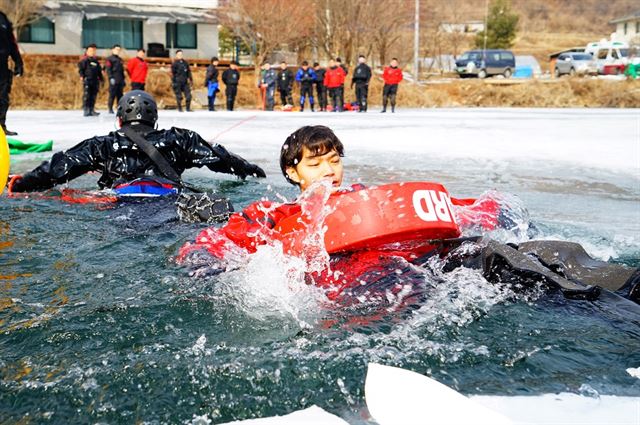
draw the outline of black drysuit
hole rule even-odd
[[[95,112],[95,104],[100,85],[103,81],[102,68],[98,60],[95,56],[84,56],[78,64],[79,74],[83,82],[83,103],[84,115],[87,116]]]
[[[12,188],[13,192],[24,192],[44,190],[69,181],[93,170],[102,174],[98,182],[99,188],[109,188],[143,177],[163,177],[154,161],[120,131],[114,131],[105,136],[98,136],[85,140],[66,151],[55,153],[52,158],[14,181]],[[150,141],[179,175],[189,168],[207,166],[211,171],[232,174],[243,178],[252,175],[264,178],[265,174],[261,168],[228,151],[221,145],[208,143],[197,133],[186,129],[176,128],[161,130],[155,130],[145,126],[133,126],[146,140]]]
[[[234,108],[235,99],[237,94],[237,87],[239,82],[240,76],[240,71],[229,68],[223,72],[222,76],[222,80],[225,85],[225,90],[227,110],[232,111]]]
[[[112,111],[114,102],[117,104],[122,96],[125,84],[124,67],[122,59],[116,55],[110,55],[105,62],[105,68],[109,82],[109,95],[107,104],[109,111]]]
[[[327,90],[324,84],[324,78],[326,70],[323,68],[314,69],[316,76],[316,82],[315,80],[318,101],[321,111],[326,111],[327,103]]]
[[[191,96],[190,85],[193,80],[191,71],[188,62],[183,59],[179,59],[174,61],[171,68],[172,78],[172,85],[176,98],[177,106],[179,111],[182,111],[182,94],[184,93],[187,111],[191,111]]]
[[[283,106],[288,104],[293,106],[292,91],[294,78],[294,74],[290,69],[279,70],[278,77],[278,81],[277,86],[280,96],[281,102]]]
[[[0,12],[0,124],[4,129],[6,120],[6,116],[9,106],[9,97],[11,89],[13,74],[8,67],[8,61],[9,57],[14,61],[15,75],[21,75],[23,70],[23,63],[15,38],[12,25],[4,13]]]
[[[368,95],[368,88],[369,82],[371,78],[371,68],[365,63],[361,63],[355,68],[352,80],[352,88],[355,83],[356,95],[356,99],[359,106],[359,110],[366,111],[368,105],[367,101]]]

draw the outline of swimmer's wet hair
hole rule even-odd
[[[299,187],[300,184],[290,179],[286,172],[286,168],[295,167],[301,161],[303,154],[303,148],[307,148],[311,152],[313,156],[321,156],[333,151],[336,151],[342,158],[344,155],[344,146],[331,129],[325,126],[319,125],[314,126],[305,126],[298,129],[287,138],[281,149],[280,160],[281,171],[288,182]]]

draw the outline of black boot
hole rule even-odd
[[[188,112],[192,112],[191,107],[191,102],[192,101],[188,100],[186,102],[186,111]]]
[[[90,113],[91,116],[99,116],[100,114],[101,113],[94,111],[96,110],[91,110]]]
[[[3,124],[2,123],[2,128],[6,136],[14,136],[18,135],[18,133],[7,129],[5,125]]]
[[[83,112],[83,116],[85,116],[86,117],[91,116],[91,112],[89,108],[84,108]]]
[[[178,101],[177,106],[177,108],[179,112],[183,112],[182,106],[180,101],[179,103]]]

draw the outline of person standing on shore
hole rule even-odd
[[[183,57],[183,50],[177,50],[175,59],[171,66],[172,84],[176,99],[178,111],[182,113],[182,94],[184,94],[187,112],[191,112],[191,92],[190,87],[193,83],[193,79],[189,64]]]
[[[278,77],[277,72],[272,68],[270,63],[266,62],[263,66],[263,71],[261,81],[261,87],[264,88],[265,92],[266,101],[265,106],[265,110],[270,111],[274,111],[275,101],[275,93]]]
[[[344,101],[342,95],[342,90],[345,79],[345,74],[343,69],[339,66],[336,63],[333,59],[329,61],[329,68],[325,71],[324,84],[332,101],[332,112],[343,111]]]
[[[13,31],[13,26],[11,22],[3,12],[0,12],[0,124],[6,135],[11,136],[18,135],[13,131],[7,130],[6,125],[6,117],[10,102],[9,97],[14,75],[18,77],[23,76],[23,63]],[[8,64],[9,56],[13,60],[14,66],[13,72],[9,69]]]
[[[371,69],[366,63],[366,58],[361,54],[358,59],[359,63],[355,69],[352,78],[351,87],[355,86],[356,99],[359,106],[359,112],[367,112],[368,85],[372,75],[371,73]]]
[[[78,64],[79,75],[83,85],[83,108],[84,116],[97,116],[100,114],[95,111],[95,104],[98,92],[103,81],[102,68],[96,56],[97,45],[91,43],[87,47],[84,55]]]
[[[222,75],[222,80],[226,87],[225,91],[226,99],[226,105],[228,111],[233,111],[234,107],[235,100],[237,93],[237,88],[239,83],[240,75],[238,68],[237,62],[233,61],[230,64],[230,68],[224,71]]]
[[[320,111],[326,111],[327,103],[327,95],[326,88],[324,85],[325,69],[321,67],[318,62],[315,62],[313,66],[316,77],[316,81],[315,81],[317,96],[318,103],[320,107]]]
[[[112,55],[108,57],[105,62],[104,68],[106,72],[109,83],[109,94],[107,106],[109,114],[114,114],[113,108],[114,102],[117,104],[122,96],[125,83],[124,68],[123,62],[119,55],[122,47],[118,44],[115,44],[111,50]]]
[[[219,90],[218,76],[219,74],[217,67],[219,62],[218,57],[213,57],[211,60],[211,64],[207,67],[205,78],[205,87],[207,88],[208,106],[208,111],[215,111],[215,101],[216,95]]]
[[[389,99],[391,103],[391,113],[395,112],[397,89],[398,91],[398,85],[403,79],[402,71],[398,66],[398,62],[396,58],[393,58],[390,63],[390,66],[385,67],[383,74],[384,85],[383,90],[383,108],[381,112],[385,114],[388,101]]]
[[[278,88],[280,95],[282,106],[293,105],[292,92],[294,77],[293,73],[287,68],[287,64],[284,60],[280,65],[280,70],[278,74]]]
[[[344,92],[344,81],[346,81],[346,78],[348,74],[348,67],[342,63],[341,57],[337,57],[335,60],[337,65],[338,66],[343,70],[344,74],[344,78],[343,82],[340,87],[340,97],[342,102],[340,106],[341,106],[341,111],[344,110],[344,103],[345,99]]]
[[[311,111],[314,112],[313,84],[316,79],[316,75],[313,69],[310,68],[307,61],[303,61],[301,67],[297,72],[296,77],[296,81],[300,82],[300,111],[303,112],[305,100],[308,96]]]
[[[145,87],[146,79],[148,71],[148,65],[145,60],[145,50],[141,48],[137,50],[136,57],[130,59],[127,63],[127,72],[129,75],[131,83],[131,90],[140,90],[144,91]]]

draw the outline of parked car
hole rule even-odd
[[[587,74],[594,75],[598,73],[597,63],[589,53],[572,52],[568,52],[559,55],[554,66],[554,74],[557,78],[564,74],[572,75],[579,74]]]
[[[493,75],[502,75],[506,78],[510,78],[515,70],[515,58],[512,52],[507,50],[474,50],[466,52],[456,61],[456,70],[462,79],[471,76],[475,76],[482,78]]]
[[[596,61],[598,73],[603,74],[609,73],[607,68],[611,70],[611,73],[622,73],[628,63],[629,51],[629,47],[627,43],[620,41],[602,41],[588,44],[584,52],[590,53]]]

